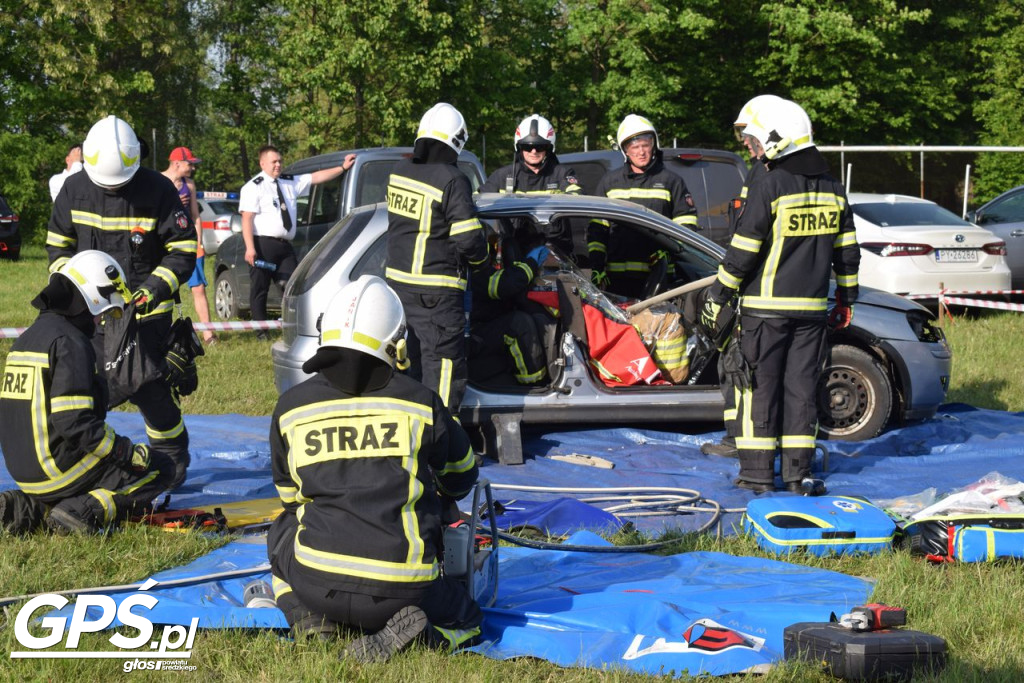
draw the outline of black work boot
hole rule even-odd
[[[363,636],[349,643],[344,649],[341,658],[350,658],[362,663],[385,662],[395,654],[405,649],[426,631],[429,626],[427,616],[419,607],[411,605],[401,609],[388,619],[383,628],[378,632]]]
[[[739,454],[736,445],[735,438],[730,436],[725,436],[719,443],[709,442],[703,443],[700,447],[701,452],[706,455],[730,458],[738,458]]]
[[[825,495],[828,491],[823,480],[806,477],[799,481],[792,481],[784,483],[786,490],[797,495],[808,496],[812,497]]]
[[[739,488],[750,490],[758,494],[776,491],[774,484],[761,483],[757,482],[752,482],[741,479],[735,479],[733,483]]]
[[[97,533],[101,528],[93,517],[88,519],[84,516],[80,516],[71,511],[61,507],[53,507],[46,519],[47,527],[54,533],[58,535],[85,534]]]

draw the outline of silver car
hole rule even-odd
[[[931,417],[946,398],[953,354],[931,312],[911,300],[863,287],[852,326],[830,336],[831,357],[819,385],[820,424],[826,438],[861,440],[875,436],[890,424]],[[485,437],[513,433],[521,424],[586,424],[593,425],[721,421],[723,404],[712,361],[696,384],[608,387],[596,376],[587,360],[585,332],[567,322],[563,314],[549,360],[552,378],[545,386],[527,388],[470,384],[461,407],[461,424],[478,428]],[[317,319],[332,296],[345,284],[366,273],[383,276],[386,254],[387,209],[383,203],[358,209],[337,224],[302,261],[286,289],[283,302],[283,338],[271,347],[277,390],[284,391],[307,377],[300,368],[318,346]],[[674,267],[672,276],[648,290],[653,294],[713,275],[724,251],[710,240],[634,203],[591,196],[484,194],[476,197],[479,216],[487,223],[524,216],[542,226],[563,218],[584,226],[591,218],[602,218],[653,236],[670,254]],[[571,286],[562,289],[571,306],[580,296]]]
[[[968,213],[967,219],[991,232],[1006,243],[1006,260],[1011,272],[1013,289],[1024,289],[1024,184],[1005,192],[975,210]]]
[[[206,191],[197,191],[196,195],[203,231],[203,248],[208,255],[216,254],[221,244],[234,232],[239,232],[241,228],[241,216],[238,210],[239,196],[238,192]]]

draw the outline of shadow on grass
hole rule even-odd
[[[949,391],[946,402],[953,403],[964,403],[979,408],[1006,411],[1010,409],[1006,401],[999,397],[1001,393],[1009,389],[1010,383],[1004,379],[992,379],[988,380],[973,380],[959,385]]]

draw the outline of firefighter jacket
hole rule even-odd
[[[847,306],[857,299],[860,253],[856,238],[853,216],[841,183],[828,174],[827,164],[816,148],[808,148],[781,159],[750,186],[747,201],[711,291],[712,300],[722,303],[737,291],[741,297],[740,304],[744,315],[767,317],[825,318],[831,271],[836,273],[836,299]]]
[[[95,352],[90,338],[63,315],[44,310],[35,321],[14,343],[7,360],[0,389],[0,441],[8,471],[21,489],[30,495],[51,496],[72,489],[81,481],[94,475],[97,467],[113,450],[116,434],[105,422],[107,400],[105,384],[98,375]]]
[[[528,305],[527,292],[535,274],[539,271],[539,266],[534,259],[525,258],[506,267],[480,269],[471,275],[471,307],[470,320],[473,325],[489,322],[514,309],[521,309]]]
[[[479,189],[481,193],[489,192],[533,194],[581,194],[582,190],[575,173],[571,167],[559,164],[553,152],[547,153],[544,164],[536,174],[524,163],[520,152],[516,152],[516,162],[496,169]]]
[[[70,175],[53,206],[47,234],[47,249],[52,273],[69,258],[80,251],[94,249],[108,253],[122,266],[132,293],[144,287],[160,303],[142,318],[171,313],[174,298],[181,284],[187,282],[195,268],[197,245],[196,229],[181,203],[173,183],[159,172],[143,167],[122,187],[110,191],[94,184],[86,173]]]
[[[682,177],[666,168],[659,152],[650,166],[641,173],[632,172],[630,164],[608,171],[601,179],[593,194],[637,203],[666,217],[678,224],[694,230],[698,229],[696,209]],[[614,224],[606,220],[597,219],[590,222],[587,232],[587,243],[592,269],[613,272],[642,274],[648,272],[658,247],[654,241],[633,231],[626,234]]]
[[[273,479],[286,514],[296,514],[299,524],[294,540],[294,554],[309,579],[334,589],[391,597],[414,597],[439,575],[438,554],[441,530],[439,493],[457,499],[467,495],[479,475],[467,434],[452,418],[437,394],[405,375],[395,373],[384,386],[355,395],[343,392],[319,373],[281,395],[272,418],[270,441]]]
[[[476,270],[489,262],[489,250],[483,226],[476,217],[469,180],[454,164],[434,163],[417,163],[411,160],[404,160],[395,166],[390,177],[387,192],[388,211],[387,260],[386,277],[392,282],[406,287],[435,289],[442,288],[461,290],[466,288],[466,267]]]

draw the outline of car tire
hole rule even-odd
[[[838,344],[831,348],[829,359],[819,381],[817,391],[819,410],[819,436],[824,439],[851,441],[861,441],[878,435],[887,426],[893,405],[893,394],[889,377],[883,364],[869,353],[850,345]]]
[[[218,317],[223,320],[238,319],[240,311],[239,306],[237,292],[232,283],[229,275],[229,271],[225,270],[217,275],[215,283],[214,302],[215,311]]]

